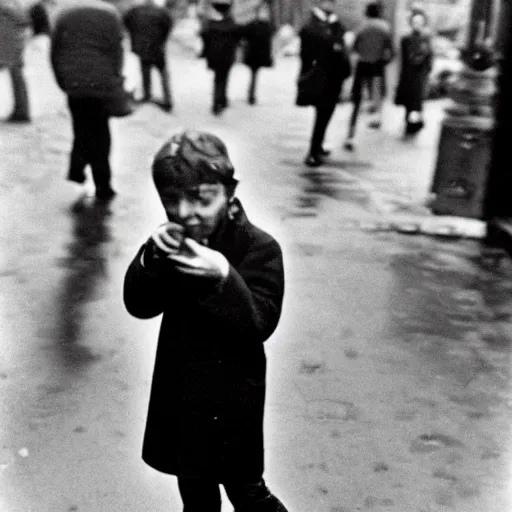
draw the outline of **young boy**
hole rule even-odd
[[[262,477],[264,462],[263,431],[266,361],[263,343],[271,336],[280,318],[284,289],[283,261],[279,244],[268,234],[251,224],[235,194],[237,182],[224,142],[209,133],[185,132],[171,138],[156,155],[153,165],[154,182],[169,220],[156,229],[134,258],[125,276],[124,299],[128,312],[139,318],[151,318],[163,313],[143,449],[143,460],[159,471],[177,476],[185,512],[221,512],[219,484],[223,485],[236,511],[286,512],[285,507],[267,488]]]

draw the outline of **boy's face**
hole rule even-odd
[[[203,183],[196,187],[188,189],[179,189],[171,185],[165,186],[158,191],[169,221],[182,225],[185,229],[185,235],[199,242],[205,238],[210,237],[216,229],[221,219],[226,215],[229,198],[225,186],[220,183],[209,184]]]

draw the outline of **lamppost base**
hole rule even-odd
[[[492,136],[494,129],[493,107],[496,91],[496,68],[491,68],[484,71],[475,71],[466,65],[450,94],[453,103],[446,108],[447,116],[443,122],[433,183],[431,189],[435,199],[431,203],[432,213],[440,215],[450,215],[481,219],[484,215],[484,204],[491,157]]]

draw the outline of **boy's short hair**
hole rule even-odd
[[[170,185],[182,189],[194,188],[203,183],[220,183],[226,186],[229,192],[234,190],[239,181],[234,178],[234,168],[229,158],[227,148],[220,138],[207,132],[186,131],[173,135],[160,149],[155,156],[152,167],[153,180],[158,191]]]
[[[366,10],[366,16],[370,18],[380,18],[382,13],[382,5],[378,2],[372,2],[367,5]]]

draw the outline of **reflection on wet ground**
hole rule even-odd
[[[111,239],[109,221],[110,212],[108,203],[92,200],[87,197],[82,197],[70,208],[73,223],[72,238],[67,247],[67,254],[58,260],[57,265],[66,271],[61,283],[54,306],[56,313],[55,324],[52,337],[64,371],[78,372],[96,359],[89,349],[80,342],[84,339],[81,332],[85,324],[84,319],[86,304],[101,297],[101,291],[108,272],[106,245]]]

